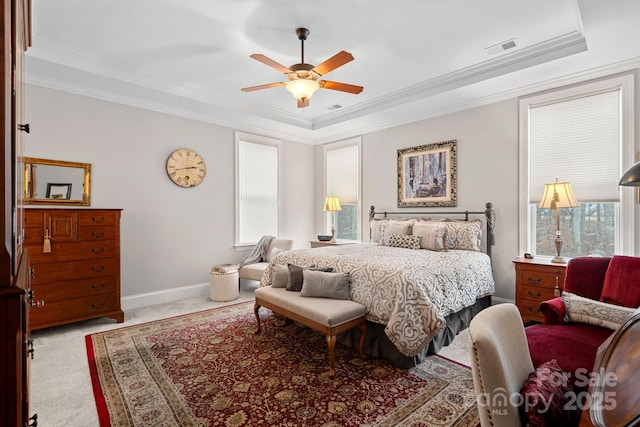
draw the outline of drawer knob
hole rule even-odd
[[[535,294],[534,295],[531,291],[527,291],[527,293],[530,297],[534,298],[538,298],[542,296],[543,295],[539,292]]]
[[[103,247],[99,248],[92,248],[92,252],[95,254],[100,254],[104,253],[106,249]]]
[[[102,237],[104,237],[106,233],[103,231],[99,233],[94,231],[94,232],[91,233],[92,236],[97,238]]]
[[[98,291],[104,288],[105,287],[104,283],[99,284],[101,285],[95,285],[95,284],[90,287],[96,291]]]
[[[100,272],[101,272],[106,268],[102,265],[98,267],[95,266],[91,267],[91,270],[97,273]]]
[[[527,279],[530,284],[536,284],[542,281],[540,277],[536,278],[528,277]]]
[[[92,307],[95,309],[101,309],[105,304],[105,302],[101,302],[99,303],[92,303]]]
[[[105,221],[106,220],[104,216],[98,218],[94,217],[91,217],[91,220],[96,223],[100,223]]]

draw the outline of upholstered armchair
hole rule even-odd
[[[512,304],[498,304],[487,308],[476,315],[470,323],[469,330],[474,388],[478,402],[478,412],[482,426],[509,427],[521,425],[519,409],[515,404],[518,400],[511,397],[519,394],[522,386],[534,369],[530,356],[523,324],[517,307]]]
[[[276,238],[272,240],[264,258],[259,262],[243,265],[239,270],[239,278],[249,280],[260,281],[264,272],[272,259],[280,251],[284,251],[291,250],[293,245],[293,241],[289,239],[284,239]]]
[[[633,314],[634,310],[640,305],[640,258],[624,256],[609,257],[580,257],[571,259],[567,266],[562,296],[541,303],[541,310],[544,316],[544,323],[530,326],[525,329],[532,361],[535,367],[555,358],[562,370],[572,374],[571,379],[577,391],[586,390],[588,385],[583,379],[593,368],[598,347]]]

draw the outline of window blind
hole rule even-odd
[[[346,147],[328,150],[326,154],[326,168],[327,180],[326,187],[327,195],[333,195],[338,196],[341,203],[346,204],[354,204],[358,202],[358,158],[358,144]]]
[[[569,181],[578,201],[604,202],[619,201],[618,179],[620,175],[619,164],[621,95],[619,88],[611,91],[602,92],[543,105],[530,106],[529,113],[529,174],[529,195],[531,203],[538,203],[543,194],[545,184],[554,182],[557,177],[559,181]]]
[[[278,228],[278,146],[240,140],[238,150],[239,156],[238,187],[238,235],[239,243],[243,244],[256,243],[263,235],[270,235],[277,236]]]

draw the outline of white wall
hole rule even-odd
[[[238,262],[248,253],[234,250],[234,133],[233,129],[31,85],[26,85],[26,114],[32,130],[25,139],[25,155],[33,157],[92,163],[92,208],[122,208],[121,235],[122,295],[126,297],[208,282],[210,265],[226,262]],[[308,241],[314,234],[314,150],[312,146],[288,142],[282,144],[283,214],[280,236],[294,239],[294,247],[308,247]],[[165,167],[167,156],[179,147],[193,148],[204,157],[208,173],[202,184],[193,188],[180,188],[169,180]]]

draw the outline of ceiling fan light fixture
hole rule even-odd
[[[316,90],[318,90],[320,86],[318,82],[314,80],[302,79],[298,79],[290,81],[286,84],[286,88],[297,100],[307,100],[312,97]]]

